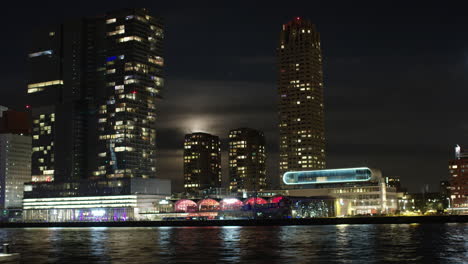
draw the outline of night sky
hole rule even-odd
[[[402,3],[359,5],[350,2],[310,1],[286,1],[282,3],[246,1],[219,1],[215,2],[191,1],[186,4],[180,1],[140,1],[137,5],[146,7],[155,15],[164,16],[166,33],[165,48],[166,76],[165,99],[161,101],[158,136],[159,161],[158,166],[161,177],[174,179],[173,184],[182,187],[182,157],[183,135],[190,132],[202,131],[220,136],[223,141],[223,179],[227,181],[227,136],[230,129],[245,126],[263,130],[267,136],[268,174],[275,184],[278,179],[278,150],[276,64],[275,52],[282,24],[297,16],[309,19],[315,24],[321,35],[324,61],[324,78],[327,167],[334,168],[361,166],[380,168],[385,176],[400,176],[403,184],[411,191],[421,191],[422,185],[429,184],[431,191],[437,191],[439,181],[448,179],[447,162],[456,143],[468,143],[468,118],[467,114],[468,78],[468,17],[464,6],[449,6],[440,1],[436,3],[409,1]],[[26,102],[26,61],[30,30],[36,26],[59,23],[68,19],[103,14],[107,11],[135,5],[135,1],[74,1],[53,1],[28,3],[17,1],[15,6],[3,6],[0,20],[2,25],[0,104],[22,110]]]

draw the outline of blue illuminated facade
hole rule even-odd
[[[380,173],[376,171],[366,167],[360,167],[358,168],[332,169],[322,170],[305,171],[289,172],[284,173],[283,178],[283,182],[287,185],[321,184],[339,183],[358,182],[366,182],[376,178]]]

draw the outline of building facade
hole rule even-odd
[[[23,221],[57,222],[78,221],[117,221],[140,220],[147,220],[143,213],[153,210],[155,204],[170,197],[171,187],[170,180],[135,178],[126,178],[116,179],[109,179],[87,180],[69,181],[61,183],[57,182],[43,183],[39,184],[35,183],[26,183],[23,204]]]
[[[162,56],[162,42],[164,37],[161,19],[150,16],[144,8],[130,11],[125,10],[108,14],[106,18],[106,33],[105,44],[106,48],[105,69],[105,100],[99,106],[98,132],[99,136],[97,157],[98,163],[94,176],[111,178],[130,177],[156,178],[156,110],[162,95],[162,88],[164,84],[163,73],[164,60]]]
[[[296,188],[287,190],[265,191],[259,195],[266,193],[279,194],[287,196],[312,197],[331,197],[334,199],[336,216],[366,215],[383,214],[394,214],[398,209],[398,202],[396,188],[387,186],[380,170],[364,167],[352,168],[317,170],[294,172],[289,172],[285,173],[282,180],[285,185],[289,185],[296,186]]]
[[[221,187],[221,154],[219,137],[205,133],[194,133],[185,135],[184,148],[184,188],[187,193],[194,193],[205,189]]]
[[[77,112],[75,108],[82,108],[82,103],[86,97],[84,93],[85,85],[82,79],[87,78],[87,73],[95,71],[90,68],[85,68],[86,41],[87,35],[86,22],[82,20],[78,20],[56,25],[40,28],[33,31],[31,39],[31,45],[28,56],[28,84],[27,88],[28,100],[28,105],[32,115],[32,181],[46,182],[81,177],[83,173],[80,168],[85,168],[84,155],[80,148],[76,148],[85,138],[85,124],[83,120],[88,112],[84,108]],[[89,45],[90,50],[98,48]]]
[[[31,180],[31,139],[30,135],[24,135],[8,133],[0,134],[0,209],[20,209],[22,206],[23,191],[24,189],[23,184]]]
[[[278,76],[279,116],[280,148],[280,155],[279,168],[281,176],[288,171],[296,171],[320,169],[325,169],[325,142],[324,119],[323,81],[322,60],[320,41],[320,36],[315,27],[310,21],[298,17],[283,26],[280,36],[278,51]]]
[[[230,190],[235,192],[263,190],[266,186],[266,163],[265,140],[263,132],[248,128],[232,129],[229,134],[229,164]]]
[[[33,128],[32,180],[42,182],[76,180],[86,178],[136,177],[149,178],[156,176],[155,154],[156,150],[156,135],[155,126],[157,101],[161,98],[161,92],[164,81],[162,77],[163,59],[161,55],[163,34],[161,19],[152,17],[146,9],[136,8],[110,12],[103,16],[80,19],[53,26],[38,29],[33,33],[32,40],[33,45],[28,56],[29,65],[28,106],[32,111]]]
[[[450,176],[449,180],[450,190],[450,205],[453,210],[461,210],[468,211],[468,149],[456,145],[455,150],[455,159],[449,161],[449,172]]]

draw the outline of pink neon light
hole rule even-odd
[[[261,198],[256,198],[252,197],[244,201],[244,202],[245,205],[250,204],[248,205],[261,204],[265,204],[268,202],[265,199]]]

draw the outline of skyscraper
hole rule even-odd
[[[468,208],[468,149],[456,145],[455,150],[455,159],[450,161],[449,162],[449,172],[450,176],[449,180],[450,190],[450,204],[452,208]]]
[[[221,187],[221,161],[220,142],[219,137],[205,133],[196,133],[188,134],[185,136],[184,147],[184,188],[187,193],[195,193],[204,189]]]
[[[105,40],[106,52],[104,71],[105,88],[104,94],[105,100],[99,106],[98,132],[99,136],[98,147],[98,167],[94,174],[95,176],[111,178],[130,177],[155,178],[156,174],[156,111],[159,99],[163,99],[161,94],[164,81],[162,75],[164,61],[162,57],[162,46],[163,36],[162,21],[149,15],[147,11],[143,9],[110,13],[106,17],[106,36]]]
[[[161,92],[164,81],[162,77],[163,60],[162,53],[163,30],[161,20],[150,16],[146,9],[138,8],[111,12],[103,16],[81,19],[39,29],[34,32],[32,41],[33,45],[28,56],[29,62],[29,82],[28,87],[29,103],[32,109],[33,127],[32,181],[63,181],[90,178],[136,177],[149,178],[156,176],[155,154],[156,136],[155,126],[157,101],[161,98]]]
[[[229,134],[229,166],[230,190],[235,191],[257,191],[266,188],[266,167],[265,138],[263,132],[248,128],[232,129]]]
[[[279,76],[278,80],[279,110],[280,152],[279,168],[281,176],[288,171],[295,171],[321,169],[325,168],[325,146],[324,123],[323,86],[322,58],[320,44],[320,36],[315,27],[310,21],[298,17],[283,26],[280,36],[278,51],[278,60]]]

